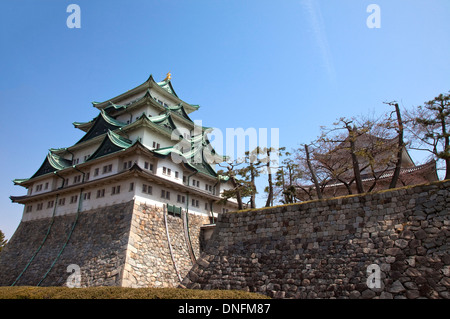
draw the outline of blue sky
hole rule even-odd
[[[0,229],[10,238],[20,222],[23,206],[10,202],[9,195],[23,195],[25,190],[12,184],[12,179],[30,177],[40,166],[50,148],[70,146],[82,137],[82,132],[72,127],[72,121],[88,121],[98,114],[91,101],[104,101],[144,82],[151,73],[158,82],[170,71],[175,89],[182,100],[202,106],[192,117],[202,121],[204,125],[220,128],[280,128],[280,145],[291,149],[312,140],[319,134],[321,125],[331,125],[336,118],[383,112],[389,108],[382,102],[396,100],[406,107],[416,106],[450,90],[450,19],[450,2],[446,0],[369,0],[345,0],[335,1],[295,0],[266,1],[262,0],[193,1],[160,0],[104,1],[70,0],[20,1],[4,0],[0,9],[0,101],[3,113],[0,182]],[[73,2],[81,7],[81,29],[68,29],[66,7]],[[381,8],[381,28],[368,29],[366,22],[369,14],[366,9],[372,2]]]

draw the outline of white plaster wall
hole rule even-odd
[[[162,135],[154,131],[147,127],[142,127],[131,132],[130,131],[129,137],[132,141],[136,141],[139,137],[141,139],[141,143],[150,150],[154,149],[153,146],[153,142],[159,143],[161,148],[171,146],[176,144],[178,142],[172,140],[168,137]]]
[[[73,152],[74,156],[72,157],[75,159],[79,159],[78,165],[79,164],[84,163],[84,157],[88,155],[92,155],[98,148],[103,140],[99,141],[99,142],[89,146],[83,148],[79,150]],[[70,157],[69,161],[71,159]]]
[[[168,180],[181,184],[183,183],[183,171],[180,165],[174,163],[170,160],[170,156],[166,157],[168,158],[163,158],[159,159],[156,165],[155,169],[156,175]],[[166,173],[168,168],[172,171],[170,175],[166,174],[163,173],[164,167],[166,167]],[[175,172],[178,172],[178,178],[175,177]]]
[[[155,89],[151,88],[150,90],[150,94],[154,97],[160,100],[164,103],[169,104],[167,105],[172,106],[176,104],[177,104],[174,98],[173,100],[172,100],[165,97],[160,94]]]
[[[141,97],[145,94],[145,90],[142,91],[137,93],[129,97],[124,99],[119,100],[114,104],[121,105],[125,105]]]

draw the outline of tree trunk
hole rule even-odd
[[[234,176],[231,176],[230,180],[231,180],[233,186],[236,191],[236,198],[238,205],[238,210],[242,210],[243,209],[243,205],[242,198],[240,192],[240,190],[238,188],[239,186]]]
[[[440,116],[442,131],[442,135],[444,138],[444,146],[443,155],[446,165],[446,174],[444,179],[450,179],[450,157],[448,153],[450,150],[450,138],[448,133],[446,130],[446,122],[445,109],[445,105],[444,101],[439,102],[441,103],[439,110],[440,110]]]
[[[364,193],[364,190],[362,181],[360,173],[359,162],[357,158],[356,151],[356,147],[355,143],[356,137],[356,127],[350,128],[352,127],[347,126],[348,132],[349,130],[350,149],[351,153],[352,163],[354,174],[357,190],[358,193]]]
[[[309,152],[308,145],[305,144],[304,146],[306,155],[306,159],[308,167],[312,176],[313,181],[315,186],[317,195],[319,199],[322,199],[322,195],[319,184],[317,178],[317,177],[313,168],[310,161],[310,156]]]
[[[269,193],[268,191],[268,196],[265,207],[270,207],[272,203],[273,195],[273,186],[271,169],[270,164],[271,166],[270,153],[270,148],[268,148],[267,151],[267,160],[268,178],[268,187]]]
[[[250,170],[251,180],[251,184],[253,188],[254,191],[250,197],[250,204],[251,208],[256,208],[256,199],[255,201],[256,195],[255,177],[255,170],[256,168],[252,165],[254,164],[249,164],[251,165]]]
[[[395,107],[395,108],[397,116],[397,120],[399,129],[398,144],[397,158],[396,165],[392,179],[389,188],[395,188],[400,175],[402,158],[404,146],[403,136],[404,132],[403,128],[403,124],[399,107],[397,103],[396,102]]]

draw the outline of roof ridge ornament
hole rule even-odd
[[[166,78],[162,81],[166,82],[170,81],[172,77],[171,72],[169,71],[166,76]]]

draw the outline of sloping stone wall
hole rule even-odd
[[[180,281],[175,269],[177,269],[182,280],[193,265],[188,249],[188,244],[192,245],[195,256],[200,256],[199,238],[201,225],[210,221],[204,216],[188,215],[190,240],[186,237],[182,218],[167,215],[167,226],[172,249],[172,255],[170,252],[162,208],[151,207],[132,201],[127,203],[114,205],[74,214],[34,220],[20,223],[15,233],[0,254],[0,286],[9,286],[14,283],[19,286],[27,285],[32,286],[66,286],[68,278],[73,274],[66,269],[70,265],[77,265],[81,273],[81,286],[173,287],[179,285]],[[35,256],[29,266],[23,271],[33,256]]]
[[[80,266],[82,286],[115,286],[121,284],[121,275],[124,264],[133,208],[133,201],[127,203],[81,212],[78,217],[74,214],[54,217],[53,223],[51,218],[39,219],[20,223],[18,228],[0,255],[0,286],[8,286],[14,283],[34,255],[35,257],[14,285],[47,286],[64,286],[71,273],[67,271],[67,267],[72,264]],[[48,235],[44,242],[47,231]]]
[[[450,229],[450,181],[393,190],[385,192],[233,213],[220,214],[215,232],[201,256],[183,281],[183,285],[189,288],[212,289],[239,289],[261,293],[278,298],[450,298]],[[373,276],[379,278],[380,287],[372,282]],[[372,272],[370,267],[376,267],[376,273]]]
[[[127,259],[123,280],[123,285],[131,287],[177,287],[180,283],[180,278],[183,279],[194,264],[190,256],[189,250],[189,245],[192,245],[195,256],[200,256],[200,248],[198,239],[200,235],[200,226],[210,220],[206,217],[200,216],[190,214],[188,219],[189,231],[191,242],[185,235],[183,220],[181,217],[166,214],[166,218],[168,227],[168,237],[166,231],[164,215],[162,208],[136,203],[131,228]],[[169,241],[171,246],[172,250],[169,249]]]

